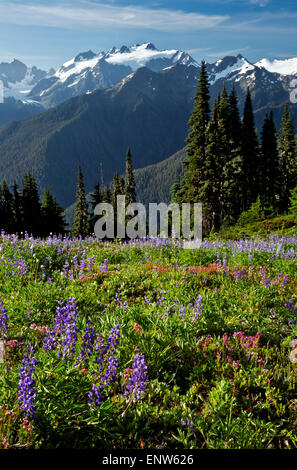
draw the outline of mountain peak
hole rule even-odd
[[[296,75],[297,73],[297,57],[292,57],[294,58],[280,59],[276,59],[272,60],[265,58],[262,59],[254,64],[256,66],[266,70],[272,73],[277,73],[281,75]]]
[[[85,52],[80,53],[74,58],[74,62],[78,62],[86,60],[90,60],[97,56],[96,55],[93,51],[90,50]]]
[[[121,54],[126,53],[130,53],[130,49],[126,46],[124,45],[120,48],[119,53]]]
[[[150,43],[147,43],[146,45],[146,49],[151,50],[157,50],[157,49],[154,44]]]

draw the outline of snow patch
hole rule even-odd
[[[255,65],[261,68],[263,68],[270,72],[275,73],[277,73],[283,75],[293,75],[297,74],[297,58],[292,58],[281,60],[279,59],[271,60],[264,58],[259,61],[255,63]]]
[[[211,81],[210,79],[210,84],[214,83],[218,80],[226,77],[230,74],[234,72],[238,72],[238,75],[241,75],[247,73],[247,72],[255,69],[255,66],[251,64],[245,59],[242,57],[238,59],[236,63],[231,66],[226,67],[225,69],[218,73],[214,72],[215,76]],[[215,65],[219,65],[222,62],[218,61]]]

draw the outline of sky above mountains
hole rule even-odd
[[[252,63],[264,57],[273,58],[297,57],[296,35],[297,31],[297,0],[141,0],[31,0],[0,0],[0,62],[17,58],[29,65],[35,65],[47,69],[51,67],[57,68],[66,60],[74,56],[79,52],[91,49],[95,52],[108,49],[113,46],[117,47],[145,42],[152,42],[160,49],[169,49],[174,48],[188,51],[198,62],[203,58],[209,62],[213,62],[222,56],[243,53]]]

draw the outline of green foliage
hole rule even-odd
[[[291,343],[297,332],[294,314],[296,303],[296,258],[287,256],[288,249],[296,253],[296,238],[274,238],[252,241],[207,243],[198,250],[184,250],[177,244],[103,244],[91,239],[71,241],[53,238],[49,241],[18,240],[2,236],[1,250],[4,257],[0,270],[0,294],[9,316],[9,331],[6,360],[0,366],[1,408],[1,447],[10,448],[159,448],[164,449],[223,448],[296,448],[297,442],[295,438],[297,370],[293,355],[296,351]],[[88,366],[76,362],[83,344],[87,322],[92,321],[96,333],[106,341],[113,326],[119,323],[121,332],[117,355],[119,364],[116,378],[104,389],[102,402],[98,406],[88,405],[88,395],[94,382],[100,377],[95,350],[89,357]],[[79,318],[75,352],[66,360],[61,360],[55,350],[45,351],[43,347],[46,331],[53,329],[58,302],[76,296]],[[37,362],[34,374],[36,393],[36,419],[31,422],[25,420],[17,398],[19,369],[27,346],[31,342]],[[144,394],[141,401],[130,402],[124,395],[134,355],[137,350],[144,354],[148,368]],[[22,271],[16,266],[19,261],[28,268]],[[104,260],[108,270],[101,270]],[[198,299],[202,308],[198,310],[196,303]]]
[[[279,189],[280,193],[280,211],[287,211],[289,206],[289,196],[290,192],[294,187],[297,181],[297,161],[296,142],[294,132],[294,127],[292,121],[292,117],[289,108],[288,103],[286,103],[282,118],[282,123],[279,138],[280,169],[281,177],[281,185]]]
[[[35,178],[29,171],[24,177],[23,181],[21,199],[21,205],[23,228],[23,232],[27,232],[34,235],[41,233],[42,221],[41,206],[39,198],[38,190]]]
[[[293,218],[296,224],[297,222],[297,185],[291,192],[291,197],[288,199],[290,200],[289,213]]]
[[[133,172],[132,160],[130,148],[128,148],[126,155],[126,163],[125,184],[125,195],[126,199],[125,201],[127,206],[132,203],[136,202],[136,197],[135,180]],[[119,181],[116,183],[118,184],[118,188],[117,188],[119,191]]]
[[[84,185],[82,172],[80,166],[78,169],[78,177],[76,197],[76,201],[74,219],[72,230],[73,237],[77,237],[81,236],[83,237],[87,235],[88,231],[88,208],[86,200]]]
[[[238,225],[245,225],[245,224],[257,221],[262,220],[266,217],[265,216],[262,210],[261,200],[259,195],[255,203],[251,204],[250,208],[246,211],[242,212],[238,220]]]
[[[64,224],[63,210],[58,204],[55,198],[51,193],[49,189],[46,189],[44,193],[43,199],[41,207],[42,219],[42,228],[44,236],[50,235],[50,233],[58,235],[64,233],[65,229],[64,227],[65,223]]]
[[[248,87],[244,108],[242,127],[242,163],[243,167],[242,172],[242,186],[243,190],[242,209],[247,210],[252,203],[255,202],[256,197],[259,192],[260,183],[259,179],[260,175],[259,168],[260,168],[259,153],[259,145],[255,128],[255,124],[253,108],[250,90]]]

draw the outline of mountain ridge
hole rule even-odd
[[[103,163],[105,179],[110,182],[115,171],[121,173],[124,168],[123,156],[126,152],[127,148],[131,146],[134,169],[143,168],[160,162],[184,147],[187,130],[188,120],[193,108],[193,100],[196,92],[200,68],[197,64],[177,62],[157,72],[147,67],[142,67],[127,75],[111,87],[97,90],[76,96],[44,112],[23,120],[9,123],[0,129],[0,172],[10,185],[15,178],[20,185],[24,173],[29,169],[34,173],[41,191],[48,187],[52,190],[63,207],[68,207],[75,200],[77,165],[81,165],[85,178],[87,191],[91,191],[93,186],[99,178],[99,162]],[[284,104],[289,100],[291,76],[267,71],[248,62],[242,55],[226,57],[206,66],[209,76],[217,77],[210,86],[211,104],[225,83],[228,93],[234,85],[237,94],[240,112],[242,113],[247,87],[251,88],[256,124],[259,132],[267,111],[274,110],[277,129],[279,129]],[[86,55],[77,54],[76,61],[92,60],[93,52],[88,50]],[[291,102],[290,107],[295,127],[297,124],[297,104]],[[113,48],[108,54],[116,54]],[[127,54],[125,48],[121,54]]]

